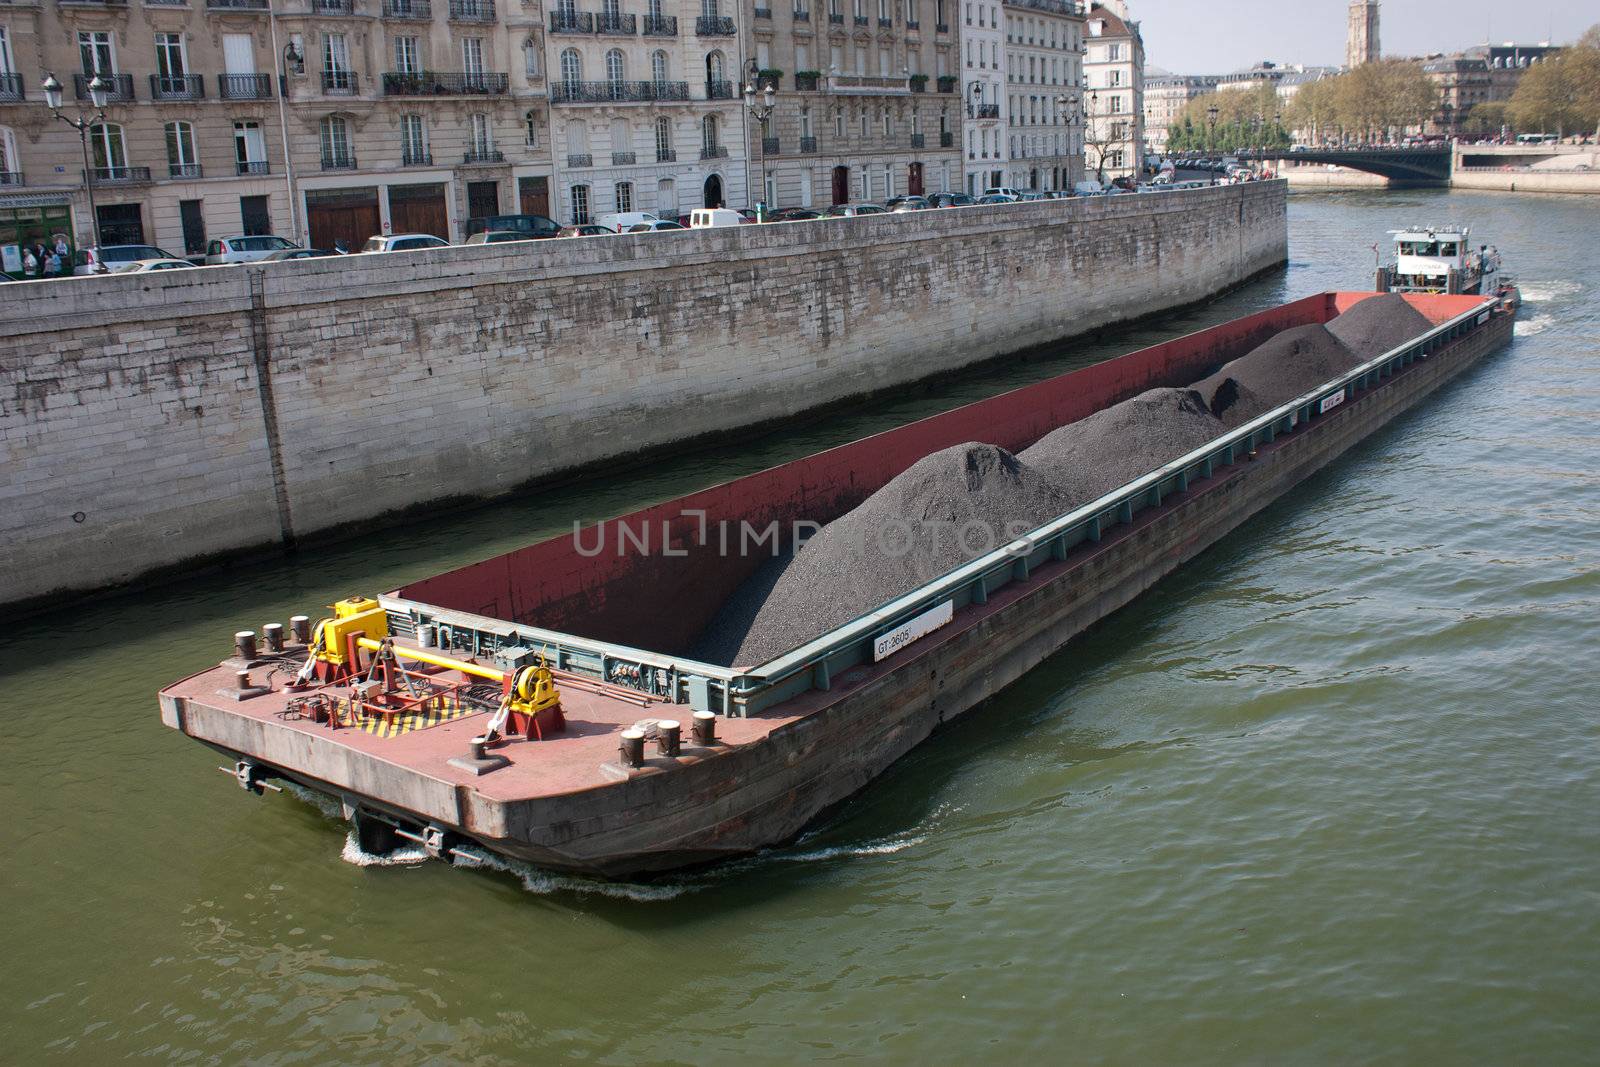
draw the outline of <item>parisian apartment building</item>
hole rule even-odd
[[[1123,0],[1092,3],[1087,14],[1084,68],[1088,106],[1085,139],[1085,170],[1087,177],[1107,181],[1140,173],[1144,154],[1144,48],[1137,21],[1133,20]]]
[[[199,254],[212,237],[270,232],[319,247],[357,249],[372,234],[422,232],[459,242],[467,218],[522,211],[578,222],[615,209],[680,213],[705,204],[743,205],[746,199],[740,31],[732,0],[551,0],[387,0],[10,0],[0,13],[0,242],[91,243],[97,219],[102,243],[150,243],[176,255]],[[82,132],[51,114],[40,86],[49,74],[63,85],[62,117],[82,122]],[[97,75],[110,87],[103,113],[93,107],[88,86]]]
[[[1082,179],[1083,150],[1081,121],[1085,17],[1081,5],[1072,0],[1003,0],[1007,132],[1006,149],[1010,167],[1009,186],[1017,189],[1047,191],[1069,189]]]
[[[747,0],[743,12],[749,44],[745,83],[755,90],[747,110],[749,167],[756,198],[771,207],[823,207],[959,188],[961,168],[958,138],[962,123],[955,0]]]

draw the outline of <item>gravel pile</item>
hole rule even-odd
[[[857,507],[818,531],[790,560],[763,567],[724,607],[695,644],[701,659],[724,665],[763,663],[894,599],[1076,506],[1081,499],[1005,450],[988,444],[967,443],[927,455]]]
[[[1286,329],[1195,385],[1211,413],[1233,428],[1354,368],[1360,361],[1323,325],[1315,324]]]
[[[1377,357],[1429,330],[1433,325],[1427,318],[1407,303],[1401,295],[1390,293],[1367,298],[1327,323],[1327,330],[1363,363]]]
[[[1123,485],[1199,447],[1224,433],[1224,425],[1210,413],[1201,394],[1193,389],[1162,388],[1149,391],[1056,430],[1019,454],[1020,459],[1068,489],[1081,503],[1091,500]]]

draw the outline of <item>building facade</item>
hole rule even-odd
[[[1505,103],[1511,99],[1523,74],[1529,67],[1544,61],[1561,49],[1546,42],[1534,45],[1523,45],[1507,42],[1500,45],[1486,44],[1469,48],[1456,55],[1430,57],[1423,65],[1424,72],[1439,89],[1439,102],[1429,125],[1429,132],[1452,136],[1470,132],[1496,134],[1499,128],[1485,128],[1473,119],[1473,110],[1483,103]]]
[[[1007,164],[1009,119],[1006,86],[1002,3],[997,0],[962,0],[960,39],[963,78],[962,85],[964,120],[963,136],[965,157],[964,191],[973,196],[981,195],[985,188],[1005,185],[1009,169]]]
[[[1151,153],[1163,155],[1167,154],[1170,129],[1179,118],[1189,101],[1215,90],[1219,79],[1214,75],[1149,75],[1144,82],[1143,107],[1146,141]]]
[[[856,201],[882,202],[893,196],[930,193],[955,188],[960,172],[958,133],[961,124],[954,0],[776,0],[747,0],[743,8],[748,54],[743,82],[756,89],[752,103],[763,108],[767,86],[772,88],[772,110],[763,123],[757,111],[745,116],[752,183],[751,204],[760,199],[770,207],[822,207]]]
[[[1103,181],[1140,174],[1145,147],[1143,107],[1144,51],[1138,23],[1130,18],[1125,2],[1110,0],[1105,4],[1094,2],[1087,13],[1084,68],[1088,107],[1084,139],[1086,152],[1085,175]]]
[[[584,0],[547,0],[546,57],[550,87],[550,135],[557,178],[553,217],[567,223],[588,222],[610,212],[647,212],[674,219],[696,207],[744,206],[749,197],[744,110],[739,94],[743,61],[738,13],[731,0]]]
[[[0,198],[0,239],[29,225],[16,212],[50,211],[75,245],[92,243],[97,221],[103,243],[153,243],[174,254],[198,254],[213,237],[271,232],[320,247],[358,247],[369,235],[419,231],[458,241],[469,216],[521,210],[546,212],[552,176],[539,4],[498,0],[272,0],[115,0],[25,0],[0,8],[8,91],[0,95],[10,202]],[[94,216],[78,133],[51,116],[37,87],[52,72],[65,85],[64,113],[90,119],[88,172],[93,178]],[[114,89],[102,119],[92,114],[86,85],[98,73]]]
[[[1377,0],[1352,0],[1348,7],[1346,68],[1351,68],[1378,60],[1381,55],[1379,32],[1379,5]]]
[[[1071,0],[1003,0],[1007,131],[1006,149],[1010,167],[1008,185],[1014,188],[1044,191],[1070,189],[1082,178],[1083,154],[1081,117],[1085,20],[1081,5]]]

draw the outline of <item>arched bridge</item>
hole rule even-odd
[[[1395,181],[1416,184],[1438,184],[1448,182],[1451,176],[1451,149],[1444,147],[1325,149],[1245,151],[1236,153],[1241,160],[1287,160],[1299,163],[1332,164],[1379,175]]]

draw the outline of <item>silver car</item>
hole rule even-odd
[[[284,238],[271,235],[240,235],[209,240],[204,261],[205,265],[213,265],[252,262],[259,261],[277,252],[295,249],[296,245]]]

